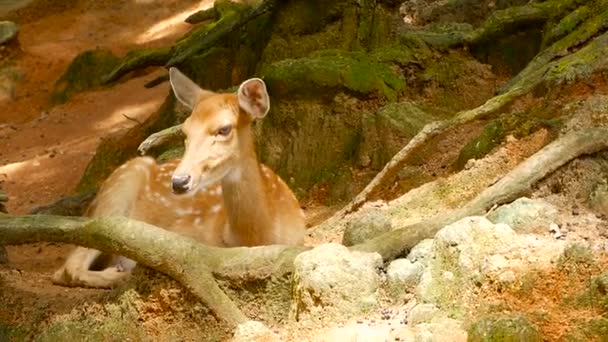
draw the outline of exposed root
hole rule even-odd
[[[66,196],[51,204],[35,208],[31,210],[30,214],[59,215],[66,216],[82,216],[89,204],[94,198],[96,194],[96,191],[90,191],[72,196]]]
[[[339,219],[361,207],[379,189],[391,181],[404,166],[413,153],[432,138],[471,121],[486,118],[498,112],[517,98],[528,93],[543,83],[549,81],[560,82],[564,79],[572,80],[584,75],[593,73],[608,67],[608,32],[595,38],[581,49],[554,61],[539,66],[533,62],[516,76],[517,82],[511,84],[508,90],[501,94],[492,98],[482,105],[474,109],[460,112],[452,119],[428,124],[397,153],[365,188],[347,205],[334,215],[331,220]],[[575,69],[583,60],[589,68],[580,70]],[[553,45],[557,45],[563,41],[569,39],[568,36]],[[542,53],[536,57],[543,60],[547,57],[541,57]],[[608,11],[604,11],[601,16],[608,15]],[[608,26],[608,16],[605,22]]]
[[[22,216],[0,215],[0,245],[30,243],[44,241],[72,243],[126,256],[172,277],[199,298],[220,318],[234,325],[248,320],[216,283],[213,274],[224,279],[263,278],[273,275],[283,275],[292,272],[294,257],[308,248],[288,246],[265,246],[250,248],[221,248],[205,246],[187,237],[141,222],[118,217],[89,219],[54,216]],[[522,163],[496,183],[482,192],[471,201],[460,208],[381,235],[364,243],[350,247],[354,250],[379,253],[385,261],[391,260],[414,246],[423,239],[431,237],[442,227],[466,216],[482,214],[491,206],[512,200],[547,175],[578,156],[597,152],[608,148],[608,128],[596,128],[567,134],[548,145]]]
[[[182,63],[189,58],[210,48],[251,21],[263,15],[274,12],[281,0],[265,0],[262,4],[255,8],[244,7],[238,10],[238,6],[232,5],[229,10],[224,9],[220,10],[214,7],[213,12],[214,16],[220,16],[212,25],[202,26],[194,30],[185,37],[177,41],[173,46],[156,49],[145,49],[133,51],[128,54],[118,66],[103,79],[103,83],[109,83],[117,80],[128,73],[132,71],[150,66],[161,66],[170,67],[178,65]],[[210,14],[203,14],[206,19]]]
[[[221,319],[234,326],[247,321],[246,317],[219,287],[212,274],[211,270],[205,262],[207,253],[210,248],[202,245],[191,239],[145,223],[118,217],[93,219],[67,218],[56,216],[26,216],[18,217],[3,215],[0,219],[0,245],[29,243],[41,241],[66,242],[94,248],[126,256],[154,269],[166,274],[179,282],[196,296]]]
[[[581,155],[594,153],[608,148],[608,128],[596,128],[584,131],[570,133],[556,140],[539,151],[523,162],[505,176],[499,181],[482,192],[472,200],[460,208],[453,211],[437,215],[429,219],[388,232],[366,242],[352,247],[355,250],[380,253],[385,260],[392,259],[414,246],[423,239],[430,238],[443,227],[464,217],[483,214],[490,207],[513,200],[520,194],[529,189],[532,185],[571,160]]]
[[[170,141],[175,141],[173,140],[179,139],[183,140],[184,136],[181,129],[181,125],[176,125],[163,130],[152,134],[145,139],[139,146],[137,150],[141,155],[145,155],[148,151],[152,149],[160,146]]]
[[[419,39],[430,45],[442,48],[449,48],[464,45],[475,45],[490,42],[497,37],[513,32],[522,27],[536,24],[541,25],[555,18],[560,18],[575,10],[586,1],[576,0],[554,0],[542,2],[534,2],[521,6],[515,6],[505,9],[493,12],[484,22],[480,27],[471,30],[443,32],[438,32],[425,30],[409,32],[404,35],[404,39]]]

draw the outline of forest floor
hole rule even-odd
[[[142,85],[158,76],[162,71],[151,72],[106,89],[79,94],[63,105],[52,106],[48,99],[55,83],[75,56],[84,51],[98,47],[107,48],[120,57],[133,48],[163,46],[185,33],[191,27],[182,20],[197,10],[211,5],[212,1],[145,0],[111,1],[75,1],[68,8],[61,1],[35,0],[28,6],[6,16],[20,26],[19,40],[21,52],[15,57],[15,66],[23,75],[16,88],[15,99],[0,103],[0,186],[9,195],[8,210],[14,214],[25,214],[35,207],[51,203],[72,192],[101,140],[111,134],[119,134],[142,121],[159,107],[169,91],[167,83],[148,89]],[[69,312],[83,303],[102,300],[108,291],[78,288],[68,288],[52,285],[50,279],[52,272],[59,267],[72,246],[42,243],[31,245],[8,247],[10,266],[0,270],[3,289],[0,295],[0,323],[34,322],[37,315],[50,316]],[[573,280],[565,277],[548,268],[541,287],[549,289],[569,288]],[[328,209],[313,206],[307,212],[310,224],[318,222],[327,216]],[[333,236],[315,233],[308,243],[315,244],[325,241],[338,241],[340,232],[332,232]],[[584,222],[575,223],[578,233],[586,240],[601,239],[595,231],[585,236],[586,228]],[[400,305],[392,309],[395,319],[384,320],[382,324],[399,324],[399,315],[408,308]],[[558,198],[553,202],[566,211],[573,205],[571,197],[566,200]],[[381,312],[374,312],[367,317],[366,322],[381,322]],[[509,146],[523,149],[531,147],[522,142],[513,141]],[[510,294],[487,292],[486,297],[502,298]],[[561,317],[563,325],[552,330],[564,329],[568,317]],[[584,283],[591,275],[586,274],[575,284]],[[537,296],[554,297],[548,290]],[[527,311],[526,303],[519,302],[521,311]],[[538,192],[550,196],[550,191],[540,188]],[[601,273],[599,268],[588,271],[594,275]],[[560,307],[547,307],[559,314]],[[493,158],[510,158],[504,155]],[[319,332],[309,331],[309,336]],[[4,9],[0,5],[0,17]]]
[[[191,27],[183,21],[189,14],[212,5],[213,1],[187,1],[167,0],[74,2],[67,7],[59,1],[43,1],[39,0],[6,16],[19,25],[19,41],[21,50],[15,58],[15,66],[23,75],[23,79],[18,83],[14,100],[0,102],[0,184],[10,197],[7,208],[12,214],[26,214],[33,208],[51,203],[72,192],[102,139],[111,134],[118,134],[143,121],[161,105],[169,90],[168,83],[150,89],[144,88],[145,83],[157,77],[161,71],[134,78],[111,88],[77,95],[64,105],[52,106],[49,100],[52,89],[71,61],[81,52],[99,47],[108,49],[120,57],[133,48],[163,46],[184,34]],[[11,289],[10,302],[0,304],[2,308],[15,308],[9,312],[0,309],[0,319],[22,320],[45,308],[50,312],[65,313],[79,303],[101,295],[104,291],[88,289],[69,289],[50,284],[50,276],[62,263],[72,246],[42,243],[30,245],[7,247],[11,270],[3,272],[4,288]]]

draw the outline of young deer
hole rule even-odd
[[[295,197],[288,187],[273,171],[259,163],[255,152],[252,122],[265,116],[269,110],[269,99],[264,82],[256,78],[245,81],[235,94],[220,94],[202,89],[175,68],[170,68],[170,82],[177,99],[192,110],[192,114],[182,125],[186,138],[183,159],[159,165],[150,157],[141,157],[130,160],[115,171],[102,186],[97,197],[88,209],[87,215],[92,217],[122,215],[189,236],[205,244],[216,246],[251,246],[271,244],[302,244],[305,231],[304,216]],[[124,257],[104,254],[99,251],[78,246],[52,278],[54,283],[68,286],[111,287],[129,275],[136,262]]]

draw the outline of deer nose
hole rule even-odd
[[[180,174],[176,175],[173,175],[171,180],[172,188],[173,192],[179,194],[184,193],[189,190],[188,189],[188,185],[191,179],[191,176],[187,174]]]

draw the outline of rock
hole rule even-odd
[[[596,212],[602,215],[608,216],[608,185],[605,180],[603,180],[594,186],[593,190],[589,196],[589,204],[591,208]]]
[[[385,211],[378,209],[371,209],[369,210],[365,210],[353,215],[346,225],[342,243],[346,246],[352,246],[366,241],[383,233],[390,231],[392,228],[390,220]]]
[[[410,288],[417,284],[424,270],[424,266],[420,262],[413,263],[407,259],[396,259],[390,263],[387,269],[387,278],[389,290],[393,295],[403,294]]]
[[[51,98],[54,103],[64,103],[75,94],[81,92],[98,88],[103,85],[103,78],[111,72],[119,63],[120,59],[113,54],[112,51],[105,49],[96,49],[82,52],[74,58],[63,75],[59,79],[55,84],[51,94]]]
[[[424,266],[426,267],[430,258],[432,258],[432,253],[433,239],[425,239],[420,242],[415,246],[411,250],[407,257],[412,263],[416,262],[420,262]]]
[[[453,342],[467,341],[467,333],[461,326],[461,322],[453,319],[445,318],[440,318],[431,323],[422,323],[417,325],[413,328],[415,336],[413,341],[446,342],[448,341]]]
[[[325,317],[331,318],[332,313],[344,319],[363,312],[376,306],[378,302],[377,292],[380,281],[378,270],[382,263],[380,255],[376,253],[351,252],[343,245],[333,243],[319,246],[309,251],[302,253],[295,258],[293,281],[294,286],[292,312],[297,320],[302,314],[321,314]]]
[[[520,314],[501,314],[482,318],[472,324],[468,332],[470,342],[511,341],[523,341],[530,342],[543,341],[537,328],[524,316]]]
[[[414,326],[423,323],[428,323],[432,322],[435,318],[447,318],[447,315],[443,312],[436,306],[434,304],[426,303],[421,303],[412,308],[408,314],[408,324]]]
[[[484,217],[467,217],[445,227],[437,233],[432,245],[432,258],[428,258],[428,264],[415,291],[418,299],[424,302],[439,304],[446,300],[446,305],[458,305],[451,302],[450,298],[462,297],[484,279],[483,270],[501,270],[509,265],[500,263],[504,258],[493,256],[499,254],[508,253],[518,246],[517,241],[517,235],[509,226],[502,224],[493,224]]]
[[[515,231],[519,233],[547,233],[551,224],[557,219],[558,211],[553,205],[543,200],[537,199],[533,199],[522,197],[511,203],[501,206],[488,215],[488,219],[495,223],[503,223],[508,225]]]
[[[492,255],[485,258],[483,263],[481,267],[481,272],[485,275],[496,273],[506,269],[510,266],[509,261],[502,255],[496,254],[498,255]]]
[[[259,322],[255,321],[248,321],[237,326],[233,337],[231,342],[280,342],[279,337],[271,331],[263,324]]]
[[[17,37],[18,32],[18,28],[16,24],[12,22],[8,21],[0,21],[0,45],[11,41]]]

